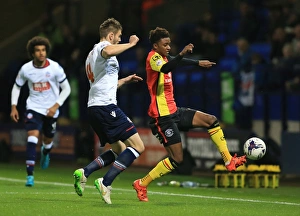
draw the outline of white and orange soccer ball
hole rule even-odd
[[[251,159],[252,160],[258,160],[262,158],[265,155],[266,151],[266,147],[265,142],[261,139],[257,137],[253,137],[246,140],[246,142],[244,144],[244,152],[247,158]]]

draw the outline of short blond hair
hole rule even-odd
[[[120,22],[113,18],[110,18],[106,20],[100,25],[99,30],[100,38],[104,38],[111,32],[112,32],[116,34],[120,29],[122,32],[122,28],[123,29],[121,24],[120,23]]]

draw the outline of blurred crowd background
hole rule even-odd
[[[171,55],[175,55],[188,43],[194,43],[194,52],[189,57],[197,59],[207,59],[217,62],[216,66],[208,70],[195,67],[183,67],[174,72],[175,95],[178,105],[198,109],[216,115],[225,128],[230,127],[252,131],[263,137],[273,137],[280,145],[280,131],[299,131],[300,122],[300,3],[296,0],[193,0],[187,1],[175,0],[45,0],[13,0],[2,3],[0,31],[0,84],[1,88],[0,119],[1,123],[10,123],[10,93],[16,76],[21,66],[29,60],[26,51],[26,43],[32,36],[39,35],[48,37],[52,45],[52,50],[48,57],[59,62],[64,68],[70,82],[72,90],[71,95],[61,109],[59,125],[73,125],[84,130],[88,128],[86,110],[87,98],[89,86],[84,69],[84,63],[88,52],[99,40],[98,27],[107,17],[113,17],[120,21],[124,28],[122,42],[127,42],[130,35],[135,34],[141,38],[138,45],[118,57],[120,64],[120,77],[135,73],[145,79],[145,60],[150,47],[148,41],[148,31],[158,26],[166,28],[171,32],[172,46]],[[138,127],[147,127],[147,110],[149,102],[148,90],[145,82],[124,86],[118,93],[119,105]],[[25,101],[28,93],[23,88],[18,107],[20,112],[25,111]]]

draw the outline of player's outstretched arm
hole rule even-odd
[[[199,60],[199,66],[203,67],[208,68],[216,64],[215,62],[212,62],[208,60]]]
[[[114,44],[106,46],[102,51],[102,55],[104,58],[108,58],[112,56],[116,56],[120,54],[128,49],[133,47],[138,43],[139,39],[136,35],[131,35],[128,43],[120,44]]]
[[[119,89],[122,85],[131,83],[136,82],[142,81],[143,79],[142,77],[135,75],[137,74],[134,74],[130,75],[124,78],[118,80],[118,87]]]
[[[179,54],[179,55],[183,56],[188,53],[192,53],[193,51],[194,45],[190,43],[191,44],[186,45],[183,49]]]
[[[167,73],[172,70],[179,66],[187,66],[192,65],[199,66],[203,67],[208,68],[216,64],[215,62],[212,62],[208,60],[198,60],[182,57],[184,56],[188,53],[192,53],[194,48],[193,44],[187,44],[183,49],[178,55],[174,57],[172,56],[167,56],[167,57],[169,61],[166,64],[165,63],[161,69],[161,72]]]

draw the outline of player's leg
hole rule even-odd
[[[76,169],[73,175],[74,177],[74,186],[76,193],[80,196],[82,196],[84,191],[85,185],[90,174],[91,174],[95,171],[107,166],[114,162],[116,158],[126,147],[124,143],[120,142],[119,142],[111,147],[113,148],[106,151],[101,154],[86,166],[83,168]]]
[[[112,166],[108,171],[103,178],[100,178],[95,181],[95,184],[101,195],[103,199],[107,204],[111,204],[110,196],[111,186],[112,183],[116,177],[133,163],[135,159],[139,157],[139,156],[144,150],[144,145],[138,133],[136,131],[136,133],[132,135],[124,141],[127,147],[126,148],[116,159]],[[116,144],[114,143],[113,142],[112,146]]]
[[[101,154],[86,166],[82,168],[75,170],[73,174],[74,178],[74,188],[76,192],[79,196],[82,196],[84,191],[85,185],[90,174],[97,170],[109,165],[114,162],[118,154],[119,154],[126,148],[125,144],[121,142],[117,142],[117,143],[111,147],[113,148],[106,151]],[[98,107],[92,107],[88,109],[89,122],[94,131],[97,135],[100,141],[102,148],[107,142],[108,144],[108,139],[104,129],[100,123],[105,121],[102,116],[102,109]]]
[[[221,155],[227,169],[230,171],[236,170],[237,167],[244,164],[246,162],[246,158],[245,156],[237,157],[236,154],[232,157],[228,149],[226,140],[222,129],[217,118],[214,116],[203,112],[197,111],[196,111],[193,118],[192,123],[193,127],[202,127],[207,128],[209,134],[213,142],[214,142],[218,149]]]
[[[53,138],[51,138],[43,136],[43,139],[41,149],[41,154],[40,165],[42,169],[47,169],[49,165],[50,161],[50,156],[49,154],[52,148],[53,144]]]
[[[103,120],[102,122],[97,122],[97,124],[100,124],[107,136],[108,141],[112,146],[119,145],[120,140],[126,145],[126,149],[119,154],[110,170],[105,174],[103,181],[103,185],[107,186],[111,185],[116,176],[132,164],[132,163],[144,150],[144,145],[137,131],[135,126],[120,108],[115,105],[109,105],[105,107],[101,107],[98,111],[102,113]],[[113,111],[114,115],[110,115]],[[105,124],[102,124],[103,121]]]
[[[161,177],[171,172],[177,168],[183,160],[183,156],[182,143],[177,143],[164,148],[167,150],[169,157],[165,158],[158,162],[156,166],[148,173],[142,178],[138,179],[133,182],[133,188],[136,190],[138,199],[141,201],[147,202],[148,201],[147,192],[147,187],[150,183],[156,179]]]
[[[36,158],[36,146],[38,142],[39,132],[38,130],[31,130],[27,132],[28,138],[27,137],[26,154],[26,166],[27,176],[27,180],[25,185],[30,187],[33,186],[34,186],[34,169]]]
[[[170,119],[164,120],[164,118],[153,120],[158,122],[153,124],[150,122],[151,129],[153,134],[157,137],[164,146],[168,153],[168,157],[158,162],[156,166],[148,173],[144,177],[133,182],[133,186],[137,193],[137,196],[140,201],[148,202],[147,191],[147,186],[154,180],[173,171],[175,169],[176,169],[183,160],[183,153],[180,132],[174,120]]]
[[[49,165],[50,161],[50,153],[53,146],[53,138],[56,132],[56,126],[57,118],[53,118],[43,117],[43,129],[42,127],[43,133],[43,137],[41,149],[41,154],[40,165],[42,169],[47,169]]]
[[[39,133],[42,126],[42,115],[31,110],[27,110],[25,113],[25,128],[27,132],[27,136],[26,153],[26,162],[27,180],[25,185],[30,187],[35,185],[34,184],[34,168],[36,160],[36,146],[38,142]]]
[[[86,178],[88,178],[90,174],[94,173],[93,172],[109,165],[113,162],[114,162],[120,151],[119,149],[123,149],[124,150],[126,148],[125,144],[124,144],[120,142],[120,144],[118,144],[112,147],[113,148],[106,151],[101,154],[90,163],[86,166],[83,168],[84,172]],[[115,147],[118,146],[117,148]]]

